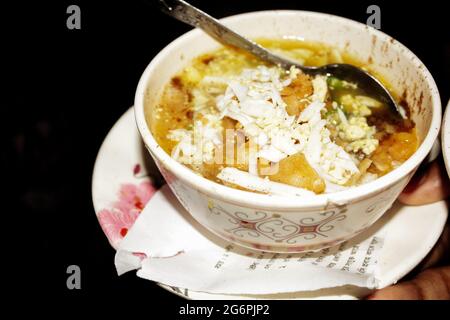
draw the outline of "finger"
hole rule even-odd
[[[432,203],[447,198],[450,194],[450,185],[448,177],[444,167],[441,161],[434,161],[425,171],[417,172],[417,173],[399,197],[399,200],[403,203],[409,205],[422,205]]]
[[[441,267],[443,268],[429,269],[424,271],[413,280],[405,282],[382,289],[377,291],[368,297],[369,300],[446,300],[450,299],[450,267]]]
[[[446,225],[440,238],[436,244],[433,249],[423,261],[421,264],[420,269],[423,270],[427,269],[435,265],[443,259],[447,259],[449,255],[450,251],[450,232],[449,227],[450,226]]]

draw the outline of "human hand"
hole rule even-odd
[[[442,158],[439,158],[423,168],[418,170],[410,182],[398,198],[399,201],[407,205],[423,205],[439,201],[445,199],[450,196],[450,182]]]
[[[438,242],[430,253],[421,264],[421,270],[424,270],[411,280],[402,282],[376,291],[366,298],[372,300],[407,300],[450,299],[450,268],[449,264],[450,242],[450,233],[447,225]],[[442,160],[440,159],[433,162],[423,169],[419,170],[400,196],[398,200],[407,205],[420,205],[427,204],[448,198],[450,195],[450,182]],[[440,262],[443,267],[427,269]]]

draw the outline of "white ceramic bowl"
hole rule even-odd
[[[328,247],[349,239],[374,223],[392,204],[430,150],[439,132],[441,120],[441,109],[439,93],[431,74],[418,58],[403,45],[383,33],[351,20],[326,14],[301,11],[262,11],[233,16],[221,20],[229,27],[250,38],[266,37],[270,38],[293,37],[322,42],[344,49],[362,60],[372,64],[402,95],[411,108],[411,115],[416,125],[421,144],[416,153],[396,170],[370,183],[337,193],[319,195],[310,199],[280,197],[253,193],[230,188],[205,179],[174,160],[158,145],[147,126],[144,113],[144,106],[151,108],[157,103],[164,85],[194,57],[217,48],[219,44],[199,30],[192,30],[172,42],[153,59],[144,72],[138,85],[135,98],[135,112],[138,129],[150,153],[176,196],[196,220],[213,232],[232,242],[258,250],[281,252],[298,252]]]
[[[444,116],[442,127],[441,137],[442,143],[442,151],[444,160],[448,175],[449,175],[450,178],[450,110],[450,101],[449,99]]]

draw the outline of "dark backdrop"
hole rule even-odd
[[[171,41],[191,28],[160,13],[146,1],[65,1],[18,3],[1,7],[1,13],[4,71],[6,100],[1,108],[2,152],[3,171],[6,178],[3,182],[5,231],[14,231],[12,242],[20,245],[11,248],[17,259],[10,266],[15,269],[25,267],[26,273],[12,279],[18,283],[24,279],[28,285],[15,286],[21,291],[36,288],[53,296],[69,296],[80,295],[92,297],[109,294],[119,296],[138,292],[141,296],[156,295],[162,299],[176,298],[150,282],[138,279],[133,272],[118,278],[113,265],[114,251],[109,245],[96,220],[91,201],[91,176],[96,154],[105,135],[122,113],[132,105],[136,85],[143,70],[155,54]],[[444,105],[450,97],[450,38],[446,11],[442,1],[428,1],[420,6],[411,1],[346,1],[319,0],[308,1],[221,0],[217,1],[191,1],[217,18],[249,11],[277,9],[300,9],[331,13],[363,22],[367,20],[366,7],[371,4],[378,4],[381,8],[382,30],[402,42],[419,56],[432,73],[439,87]],[[82,272],[82,289],[77,291],[66,290],[66,267],[72,264],[80,265]],[[75,3],[81,7],[81,30],[67,30],[66,25],[66,7]]]

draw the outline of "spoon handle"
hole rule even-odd
[[[174,18],[190,25],[201,29],[218,41],[224,44],[240,48],[266,61],[276,64],[283,68],[288,69],[293,65],[299,68],[303,69],[303,67],[287,60],[274,55],[264,48],[256,43],[236,33],[222,24],[216,19],[186,2],[182,0],[159,0],[160,10]]]
[[[236,47],[248,52],[263,60],[279,66],[287,70],[293,66],[301,70],[306,74],[313,75],[323,74],[330,75],[334,75],[344,80],[349,80],[363,86],[373,92],[373,96],[380,100],[388,105],[390,110],[397,116],[399,116],[399,110],[394,100],[389,92],[376,78],[360,68],[347,64],[334,64],[317,67],[304,66],[273,54],[266,49],[254,42],[240,35],[223,25],[216,19],[186,2],[182,0],[158,0],[159,8],[165,13],[180,21],[201,29],[218,41],[224,44]]]

